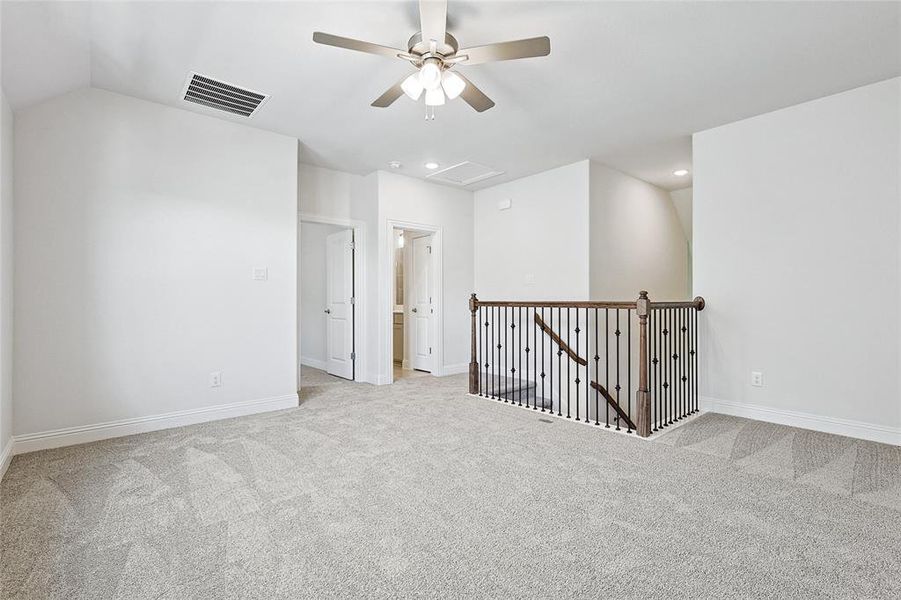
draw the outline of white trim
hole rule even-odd
[[[296,393],[286,395],[179,411],[81,426],[72,427],[15,436],[13,454],[18,454],[84,443],[212,421],[290,408],[298,406],[298,397]]]
[[[297,281],[298,289],[298,308],[300,300],[300,287],[302,283],[302,277],[300,261],[300,226],[302,222],[327,224],[351,228],[354,232],[354,248],[355,252],[354,269],[354,333],[355,339],[354,350],[356,359],[355,364],[355,381],[362,381],[372,383],[376,383],[370,374],[371,364],[377,362],[374,358],[371,363],[365,351],[366,346],[366,303],[368,296],[366,284],[367,280],[366,239],[367,232],[365,222],[360,220],[319,215],[311,213],[298,212],[298,277]],[[300,317],[297,321],[297,356],[301,355],[300,343],[301,329]]]
[[[14,437],[11,437],[0,453],[0,481],[3,478],[12,459],[15,439]]]
[[[307,366],[318,369],[323,371],[327,371],[327,362],[319,359],[301,356],[300,363],[302,365]]]
[[[851,420],[748,404],[720,400],[715,398],[702,396],[700,400],[700,408],[706,411],[823,432],[872,441],[901,446],[901,428],[897,428]]]
[[[447,365],[440,367],[439,376],[444,376],[468,373],[469,371],[469,363],[461,363],[459,364],[451,365]]]
[[[379,295],[379,347],[381,351],[381,358],[378,362],[377,375],[377,385],[393,384],[393,347],[394,255],[394,229],[412,230],[433,235],[433,276],[436,282],[435,299],[435,345],[436,351],[433,364],[443,365],[443,339],[444,321],[443,306],[444,290],[443,267],[443,228],[438,226],[393,219],[385,219],[385,242],[379,250],[382,262],[382,280],[387,283]]]

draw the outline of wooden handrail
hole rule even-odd
[[[561,350],[567,353],[569,357],[582,366],[587,366],[587,360],[581,357],[573,350],[552,330],[546,324],[542,318],[536,313],[534,317],[535,322],[542,331],[550,336],[553,341],[559,346]]]
[[[656,302],[649,302],[649,308],[653,310],[662,309],[691,308],[694,308],[700,311],[704,309],[705,305],[705,301],[703,297],[698,296],[694,300],[690,301]]]
[[[607,301],[603,302],[591,301],[484,301],[476,299],[475,304],[478,308],[479,306],[488,307],[504,307],[513,308],[517,307],[530,308],[585,308],[636,309],[636,301]]]
[[[590,382],[591,387],[598,391],[604,397],[607,402],[614,410],[620,418],[622,420],[626,423],[629,429],[634,430],[638,429],[635,424],[623,410],[618,403],[609,393],[606,388],[595,381]]]

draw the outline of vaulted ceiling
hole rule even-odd
[[[496,107],[479,115],[458,99],[438,109],[435,121],[424,121],[424,107],[403,97],[385,110],[368,104],[411,69],[405,62],[317,45],[310,38],[315,29],[402,48],[418,27],[417,2],[116,2],[82,3],[2,2],[2,62],[4,91],[15,110],[74,89],[89,85],[297,137],[302,143],[301,161],[362,174],[385,168],[390,160],[400,161],[408,175],[424,176],[427,159],[446,166],[469,159],[506,172],[502,176],[471,186],[475,189],[589,157],[668,189],[685,187],[690,181],[672,176],[673,169],[691,166],[691,133],[901,74],[901,4],[893,2],[714,3],[480,2],[450,0],[448,29],[466,46],[543,35],[551,37],[550,57],[459,68],[497,103]],[[188,72],[192,70],[270,94],[272,98],[251,121],[185,103],[180,96]]]

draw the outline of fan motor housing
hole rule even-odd
[[[423,41],[421,32],[417,32],[409,40],[407,44],[409,53],[417,55],[426,55],[430,54],[430,45],[428,41]],[[439,44],[436,49],[436,53],[444,57],[449,57],[455,55],[459,48],[459,44],[455,37],[449,33],[445,33],[445,39],[444,44]]]

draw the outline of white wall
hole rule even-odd
[[[16,435],[265,399],[296,402],[296,338],[297,140],[204,116],[95,89],[83,89],[20,112],[17,116],[16,154],[15,399],[14,431]],[[268,267],[268,281],[252,281],[253,267]],[[221,370],[223,386],[210,388],[209,374]]]
[[[379,380],[386,381],[391,375],[391,297],[393,254],[393,240],[389,221],[398,221],[417,229],[423,229],[417,225],[439,227],[442,247],[441,270],[443,293],[441,300],[441,328],[440,373],[465,372],[469,364],[470,320],[468,301],[473,289],[473,195],[471,191],[434,184],[397,174],[379,171],[376,175],[378,180],[379,232],[379,301],[378,336],[380,353],[379,368]]]
[[[589,195],[589,162],[587,160],[481,190],[475,192],[475,290],[482,300],[586,300],[589,296],[589,228],[588,217]],[[511,200],[511,209],[499,210],[499,202]]]
[[[326,285],[327,281],[326,256],[326,243],[328,235],[346,229],[345,227],[320,223],[302,222],[299,243],[300,249],[300,283],[299,287],[301,336],[300,341],[300,363],[323,369],[327,358],[326,316],[324,310],[327,305]]]
[[[693,218],[692,214],[693,208],[693,189],[689,187],[670,192],[670,196],[674,205],[687,240],[688,252],[688,289],[690,293],[693,289],[693,257],[692,253],[693,233]],[[689,293],[693,297],[697,294]]]
[[[4,455],[11,447],[13,424],[13,402],[12,398],[13,370],[13,283],[14,264],[13,260],[14,242],[13,204],[14,138],[14,120],[12,112],[4,94],[0,90],[0,477],[5,467]]]
[[[690,244],[692,240],[692,227],[693,223],[692,212],[692,198],[693,190],[690,186],[679,190],[674,190],[670,192],[670,196],[674,205],[686,238]]]
[[[671,197],[667,191],[603,165],[592,162],[590,168],[590,282],[591,298],[601,300],[634,300],[640,290],[648,290],[651,300],[689,300],[688,278],[688,244]]]
[[[901,79],[893,79],[703,132],[694,135],[694,289],[709,302],[703,314],[702,391],[708,405],[718,410],[901,444],[901,403],[899,379],[899,301],[899,249],[901,245],[899,194]],[[749,386],[751,370],[763,372],[764,387]]]

